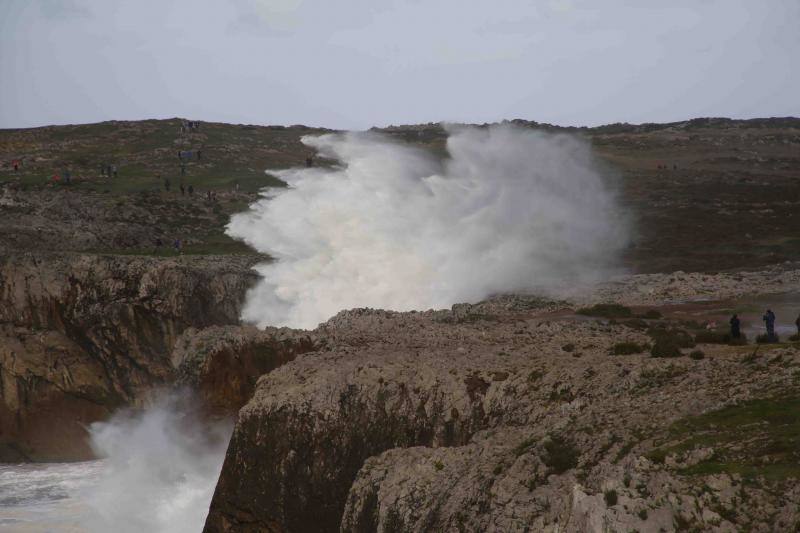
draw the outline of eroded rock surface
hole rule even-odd
[[[210,326],[204,329],[188,328],[177,341],[171,356],[173,366],[177,368],[178,377],[176,383],[193,389],[213,413],[224,414],[235,414],[252,396],[258,377],[292,360],[298,355],[316,349],[321,343],[318,337],[308,332],[282,328],[269,328],[262,330],[252,326],[229,326]]]
[[[177,257],[173,259],[69,254],[23,254],[6,256],[0,267],[0,458],[46,460],[83,459],[91,455],[85,441],[85,425],[107,416],[115,407],[136,402],[141,393],[154,386],[169,383],[176,377],[169,355],[178,336],[187,328],[236,323],[241,303],[253,277],[247,260],[234,258]]]
[[[712,468],[713,462],[701,449],[659,454],[678,444],[670,428],[680,420],[758,399],[797,394],[800,352],[792,347],[765,349],[753,356],[753,347],[708,347],[704,359],[610,355],[615,344],[625,341],[645,345],[651,340],[642,328],[591,320],[548,319],[552,311],[566,306],[517,297],[444,311],[408,313],[362,310],[342,312],[316,330],[329,344],[261,377],[252,400],[241,410],[206,524],[206,531],[555,531],[675,530],[682,527],[724,531],[745,524],[758,532],[800,521],[797,490],[786,490],[787,498],[770,496],[784,481],[745,482],[734,470],[719,467],[713,478],[703,469],[695,476],[685,475],[685,459]],[[734,510],[746,498],[747,513]],[[729,498],[729,485],[742,493]]]

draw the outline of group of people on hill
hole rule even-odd
[[[191,197],[194,192],[194,188],[191,184],[186,187],[182,181],[179,185],[179,189],[182,196],[186,195],[188,193]],[[168,178],[164,178],[164,188],[168,193],[171,189],[171,182]]]
[[[181,133],[191,132],[195,132],[199,130],[200,124],[198,121],[190,121],[184,120],[181,124]]]
[[[71,183],[72,177],[70,170],[68,168],[64,168],[61,172],[57,172],[53,174],[52,178],[51,178],[53,182],[57,182],[61,181],[64,184],[68,185]]]
[[[775,327],[776,315],[771,309],[767,309],[761,320],[765,321],[767,340],[770,342],[776,342],[778,338],[775,332]],[[734,339],[741,339],[741,322],[737,314],[733,314],[730,320],[731,336]],[[795,321],[798,336],[800,336],[800,316],[799,314]]]
[[[116,164],[102,164],[100,170],[101,176],[112,178],[110,177],[117,178],[118,176],[118,170]]]

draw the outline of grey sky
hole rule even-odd
[[[561,124],[592,125],[611,122],[673,121],[696,116],[800,116],[800,0],[211,0],[0,0],[0,127],[180,116],[205,120],[267,124],[304,124],[346,128],[446,120],[476,122],[521,118]]]

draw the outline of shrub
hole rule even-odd
[[[633,316],[632,310],[628,307],[619,304],[611,303],[604,304],[596,304],[590,307],[580,309],[575,313],[587,316],[592,316],[608,318],[629,318]]]
[[[611,507],[617,504],[618,500],[618,496],[616,490],[612,489],[604,492],[604,499],[608,507]]]
[[[732,337],[728,339],[728,344],[731,345],[746,345],[747,343],[747,339],[745,334],[744,333],[740,333],[740,337],[738,338],[732,338]]]
[[[690,358],[694,360],[700,360],[704,359],[705,355],[703,351],[701,350],[693,350],[689,355]]]
[[[642,318],[656,320],[656,319],[660,319],[664,316],[659,311],[652,309],[645,312],[642,316]]]
[[[795,334],[789,337],[788,340],[792,342],[800,342],[800,333],[796,334]]]
[[[621,324],[630,328],[640,330],[646,330],[650,325],[644,320],[640,318],[633,318],[622,321]]]
[[[776,334],[771,337],[765,333],[757,336],[756,339],[756,343],[760,344],[777,343],[781,340],[777,334]]]
[[[643,520],[647,520],[648,516],[648,512],[647,509],[643,508],[639,510],[637,514],[640,519]]]
[[[615,344],[612,348],[611,353],[614,355],[630,355],[640,353],[644,351],[643,347],[637,343],[633,342],[621,342]]]
[[[663,339],[661,340],[657,340],[653,345],[650,352],[652,357],[665,358],[678,357],[683,356],[679,346],[675,342],[668,339]]]
[[[646,454],[646,457],[654,463],[659,464],[664,464],[667,455],[666,450],[660,449],[655,449]]]
[[[660,327],[648,329],[647,334],[656,342],[664,342],[673,344],[681,348],[693,348],[695,344],[693,337],[685,330]]]
[[[542,459],[543,463],[550,468],[550,471],[555,474],[561,474],[577,466],[578,463],[579,451],[572,442],[563,437],[556,435],[552,435],[544,444],[544,453]]]
[[[704,330],[696,333],[694,339],[696,343],[705,344],[727,344],[730,340],[730,336],[726,334],[719,332],[707,330]]]
[[[564,352],[572,352],[575,350],[575,346],[573,343],[569,343],[561,347]]]

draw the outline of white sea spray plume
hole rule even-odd
[[[448,307],[457,302],[474,302],[493,294],[523,291],[550,291],[565,284],[593,282],[610,274],[628,240],[628,224],[607,172],[601,172],[588,143],[572,135],[556,135],[506,125],[498,126],[449,128],[445,159],[372,133],[346,133],[304,137],[302,142],[341,164],[330,168],[295,168],[274,173],[290,185],[283,191],[270,190],[246,212],[233,216],[227,228],[228,233],[276,259],[255,267],[262,279],[248,294],[241,318],[257,324],[311,328],[343,309],[365,307],[405,310]]]

